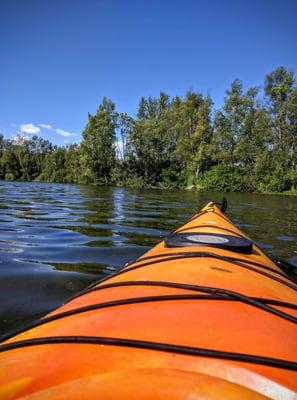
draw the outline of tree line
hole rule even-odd
[[[11,140],[0,137],[0,178],[11,180],[33,180],[85,184],[130,186],[131,187],[192,188],[209,191],[243,191],[272,192],[297,191],[297,88],[293,72],[283,67],[279,67],[266,76],[262,87],[254,87],[244,90],[242,82],[237,78],[226,92],[224,103],[220,109],[215,111],[211,97],[191,90],[184,95],[171,98],[163,92],[156,98],[140,98],[135,118],[117,111],[114,102],[104,97],[95,114],[89,114],[86,126],[82,133],[82,142],[64,147],[55,146],[48,141],[36,136]]]

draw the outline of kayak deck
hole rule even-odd
[[[116,398],[171,399],[264,398],[297,398],[297,362],[296,327],[297,317],[296,284],[253,243],[233,225],[214,203],[210,203],[183,226],[136,261],[127,265],[115,274],[90,287],[27,329],[20,329],[17,334],[4,339],[0,346],[0,383],[0,398],[56,399],[61,398]]]

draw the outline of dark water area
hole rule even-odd
[[[227,214],[237,226],[252,238],[269,256],[289,261],[297,266],[297,198],[293,196],[246,194],[234,193],[200,193],[188,191],[150,190],[139,190],[119,188],[108,188],[62,184],[11,182],[0,181],[0,330],[2,334],[37,318],[55,308],[71,296],[95,281],[117,271],[125,263],[135,259],[157,243],[170,231],[181,224],[209,201],[220,201],[224,195],[227,199],[229,206]]]

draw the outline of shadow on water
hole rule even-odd
[[[61,304],[70,296],[97,280],[117,271],[125,263],[135,259],[161,240],[167,233],[181,224],[208,201],[220,201],[224,194],[220,193],[202,193],[183,191],[140,190],[40,183],[5,182],[1,181],[0,187],[0,329],[2,333],[41,316]],[[297,199],[293,197],[233,193],[225,194],[229,203],[228,216],[272,257],[286,259],[297,265],[297,249],[296,245],[297,229]]]

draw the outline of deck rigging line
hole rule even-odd
[[[80,296],[104,289],[116,287],[137,286],[167,287],[198,292],[202,291],[198,285],[177,283],[168,281],[147,281],[137,280],[135,281],[123,281],[100,285],[86,290],[78,294],[73,296],[64,303],[64,305],[75,299],[80,297]],[[249,298],[264,304],[268,304],[297,310],[297,304],[295,304],[278,300],[256,297],[246,296]],[[214,295],[210,296],[204,296],[203,299],[219,300],[230,301],[237,301],[237,299],[220,295]]]
[[[188,300],[201,300],[201,295],[182,294],[182,295],[174,294],[176,295],[167,295],[151,296],[137,297],[108,301],[106,302],[93,304],[61,312],[41,319],[27,326],[20,328],[20,329],[2,336],[0,343],[28,330],[66,317],[91,311],[132,304],[165,301]],[[223,297],[219,300],[224,300],[225,296],[230,297],[236,300],[255,307],[281,318],[297,325],[297,318],[285,312],[276,309],[266,304],[253,299],[242,294],[234,291],[218,288],[195,285],[195,286],[200,292],[215,295],[220,295]]]
[[[47,337],[24,340],[7,344],[0,346],[0,352],[2,352],[31,346],[55,344],[81,344],[104,345],[117,346],[142,349],[160,351],[185,355],[211,358],[263,365],[275,368],[297,371],[297,363],[292,361],[285,360],[249,354],[232,352],[202,348],[172,344],[149,341],[109,337],[85,336],[54,336],[52,337]]]
[[[153,259],[171,256],[185,256],[189,255],[189,257],[208,257],[221,259],[227,262],[238,262],[247,263],[261,268],[279,275],[283,277],[296,283],[291,277],[284,273],[266,265],[252,260],[248,260],[238,257],[218,255],[218,254],[212,252],[198,251],[193,252],[189,251],[187,252],[178,252],[162,253],[144,257],[142,257],[136,260],[126,264],[125,266],[120,269],[120,271],[136,263]]]
[[[192,258],[213,258],[221,260],[246,269],[251,270],[256,273],[260,274],[278,282],[296,291],[297,291],[297,286],[289,282],[287,282],[266,272],[250,266],[244,263],[255,265],[261,268],[272,272],[292,281],[291,277],[288,277],[281,272],[262,264],[256,263],[242,259],[234,257],[225,256],[221,256],[211,252],[184,252],[182,253],[173,253],[150,256],[146,258],[137,260],[125,266],[117,272],[106,277],[101,280],[97,281],[87,288],[91,288],[112,278],[117,277],[126,273],[143,267],[161,263],[169,261],[173,261],[181,259]],[[143,260],[146,262],[140,264]]]

